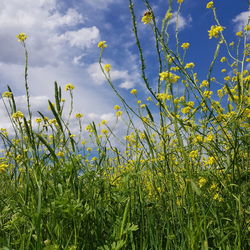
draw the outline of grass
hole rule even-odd
[[[238,44],[234,50],[230,49],[221,29],[212,37],[218,41],[213,60],[209,68],[207,79],[200,81],[193,70],[194,65],[188,63],[185,58],[188,45],[181,46],[178,42],[178,26],[175,35],[177,50],[170,49],[168,28],[172,8],[170,4],[168,15],[163,19],[161,27],[157,27],[152,9],[147,0],[143,1],[149,11],[143,21],[150,26],[156,39],[155,52],[158,57],[159,69],[158,86],[152,85],[148,79],[145,67],[146,63],[138,34],[134,3],[130,0],[130,12],[141,64],[141,75],[149,95],[148,100],[140,100],[136,89],[131,92],[137,103],[137,108],[132,107],[113,85],[111,76],[112,68],[102,64],[102,56],[106,49],[102,42],[100,49],[100,66],[109,84],[121,101],[123,109],[116,105],[116,123],[124,123],[127,133],[124,138],[119,138],[115,133],[114,125],[103,121],[99,124],[91,123],[83,130],[81,113],[72,118],[74,85],[67,84],[66,89],[70,94],[70,112],[65,115],[61,88],[55,82],[55,100],[48,103],[52,115],[46,118],[40,111],[38,118],[31,112],[28,82],[28,54],[25,42],[27,37],[18,35],[25,52],[25,85],[27,101],[27,116],[19,111],[10,87],[1,95],[13,127],[11,133],[2,128],[0,134],[4,148],[0,163],[0,243],[1,249],[101,249],[105,250],[132,249],[204,249],[250,249],[250,243],[250,171],[250,159],[249,130],[250,110],[249,73],[246,66],[250,50],[247,40],[248,24],[238,39]],[[228,53],[222,61],[228,61],[228,69],[232,74],[226,78],[217,80],[213,76],[213,67],[220,67],[219,50],[223,45]],[[78,120],[79,134],[72,134],[70,122]],[[180,84],[184,90],[182,95],[176,95],[175,84]],[[216,23],[220,27],[215,8],[211,7]],[[135,124],[136,120],[141,122],[140,130]],[[217,85],[218,91],[211,89],[211,85]]]

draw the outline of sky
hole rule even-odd
[[[0,93],[6,91],[7,84],[11,87],[16,98],[17,103],[21,110],[25,108],[24,67],[24,50],[16,38],[17,33],[24,32],[29,36],[26,42],[29,54],[29,61],[28,78],[33,112],[38,110],[44,113],[48,113],[48,99],[53,100],[54,80],[63,88],[68,83],[75,85],[74,96],[75,113],[80,112],[84,114],[86,123],[93,120],[98,121],[103,119],[110,120],[114,119],[113,105],[120,103],[102,74],[98,63],[100,50],[97,46],[99,41],[107,41],[108,47],[104,50],[103,62],[111,64],[111,78],[123,97],[131,104],[135,101],[129,92],[133,88],[137,88],[142,99],[148,96],[140,76],[140,61],[133,33],[128,0],[0,0],[0,37],[1,41],[0,52]],[[206,9],[207,0],[184,0],[179,17],[179,38],[181,42],[189,42],[191,45],[188,51],[187,57],[189,61],[193,61],[197,66],[197,72],[204,78],[212,58],[216,43],[215,39],[209,40],[207,31],[214,22],[211,9]],[[221,25],[225,27],[225,35],[228,40],[235,40],[235,32],[239,31],[246,24],[249,14],[247,0],[214,0]],[[135,0],[135,7],[136,18],[138,22],[138,30],[145,54],[147,66],[146,70],[153,89],[158,76],[155,58],[153,54],[154,44],[152,30],[149,25],[144,25],[140,21],[146,8],[142,0]],[[151,0],[150,3],[153,9],[158,25],[168,9],[168,0]],[[7,128],[11,126],[4,112],[4,108],[1,102],[0,107],[0,127]],[[175,29],[175,18],[170,26],[170,33]],[[63,91],[63,97],[69,100],[69,93]],[[171,38],[174,46],[175,40]],[[173,0],[174,6],[177,0]]]

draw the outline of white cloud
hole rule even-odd
[[[236,31],[240,31],[244,29],[242,28],[247,24],[248,20],[250,17],[250,11],[244,11],[246,12],[242,12],[235,17],[232,21],[235,23],[236,27],[235,26],[236,30]]]
[[[61,39],[67,41],[70,45],[72,47],[77,47],[83,49],[89,48],[92,46],[97,44],[97,40],[98,42],[100,39],[100,33],[97,27],[93,26],[94,27],[86,28],[82,28],[78,30],[74,31],[68,31],[61,35],[60,38]]]
[[[106,9],[110,4],[120,2],[120,0],[94,0],[96,1],[90,0],[83,0],[83,2],[88,4],[92,6],[93,8],[98,9]]]
[[[192,17],[190,15],[186,17],[182,16],[179,12],[178,19],[177,18],[177,12],[174,12],[173,14],[173,18],[171,19],[169,23],[174,25],[175,27],[177,20],[178,22],[178,28],[180,31],[184,29],[186,26],[190,25],[192,21]]]

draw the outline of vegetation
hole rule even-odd
[[[177,18],[182,5],[183,0],[178,0],[176,17],[170,0],[169,9],[161,24],[161,28],[157,26],[153,11],[147,0],[144,1],[147,11],[142,18],[142,23],[151,27],[155,40],[155,54],[158,58],[157,73],[158,77],[157,85],[147,77],[146,64],[138,32],[133,0],[129,0],[132,23],[141,64],[141,74],[148,96],[145,100],[139,99],[140,93],[135,89],[131,90],[131,96],[135,98],[137,108],[132,107],[113,85],[111,65],[102,65],[102,56],[108,46],[104,40],[99,43],[101,69],[114,92],[120,99],[122,108],[118,105],[114,107],[117,123],[123,123],[128,132],[123,139],[116,136],[115,125],[104,120],[99,123],[90,123],[86,128],[82,128],[83,115],[79,113],[73,117],[73,101],[74,85],[67,84],[65,90],[70,93],[70,109],[68,115],[65,114],[61,87],[55,82],[55,101],[48,101],[52,116],[48,117],[39,112],[39,117],[31,112],[28,80],[28,54],[25,42],[28,36],[19,33],[18,38],[25,51],[25,85],[27,101],[27,115],[23,114],[17,107],[11,87],[1,96],[13,128],[11,133],[3,128],[0,132],[1,140],[4,147],[0,163],[0,249],[101,249],[105,250],[132,249],[250,249],[250,146],[249,142],[250,100],[249,82],[250,78],[246,65],[249,61],[250,45],[247,41],[250,24],[246,25],[242,31],[235,33],[235,44],[229,44],[223,34],[223,28],[216,17],[216,10],[212,1],[206,5],[214,15],[214,23],[208,33],[209,38],[218,41],[206,79],[200,80],[194,70],[196,66],[193,62],[186,62],[186,54],[190,44],[179,42],[177,25],[174,38],[169,36],[169,23],[172,18]],[[79,123],[79,134],[71,132],[70,123],[76,119]],[[224,65],[220,76],[214,78],[213,69]],[[176,45],[172,49],[169,42],[176,38]],[[222,56],[220,48],[227,52]],[[139,127],[134,124],[140,122]]]

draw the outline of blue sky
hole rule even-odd
[[[131,88],[138,88],[141,98],[148,96],[140,79],[140,64],[132,30],[128,0],[23,0],[0,0],[0,26],[1,30],[0,37],[1,41],[0,54],[0,92],[5,91],[7,83],[13,90],[20,107],[25,106],[24,89],[24,60],[23,49],[16,39],[16,34],[24,32],[28,35],[27,44],[29,52],[29,82],[31,94],[31,100],[34,111],[38,110],[47,113],[47,100],[53,97],[53,84],[55,80],[63,87],[69,82],[75,85],[75,112],[81,112],[85,114],[86,124],[91,120],[114,119],[113,106],[119,102],[103,77],[98,64],[99,50],[96,43],[104,39],[109,45],[105,51],[103,61],[112,65],[111,75],[115,85],[121,91],[122,95],[132,103],[133,99],[129,93]],[[193,61],[196,65],[195,71],[200,75],[201,80],[206,76],[208,67],[211,61],[216,44],[216,39],[209,40],[207,31],[214,22],[211,9],[206,9],[207,0],[184,0],[180,13],[179,34],[180,43],[187,42],[191,44],[187,56],[187,62]],[[214,0],[221,25],[226,27],[225,34],[228,41],[236,41],[235,32],[240,30],[247,21],[249,14],[247,0]],[[154,46],[152,31],[149,25],[142,24],[140,20],[146,8],[141,0],[136,0],[135,8],[138,24],[138,29],[145,53],[148,73],[153,87],[156,77],[155,60],[152,53]],[[160,23],[168,8],[168,0],[151,1],[151,4],[158,23]],[[0,127],[9,127],[8,119],[3,118],[0,123]],[[3,107],[0,106],[0,116],[4,117]],[[63,93],[66,99],[69,94]],[[174,38],[170,43],[175,44]],[[176,0],[172,1],[176,6]],[[174,26],[174,21],[170,31]]]

